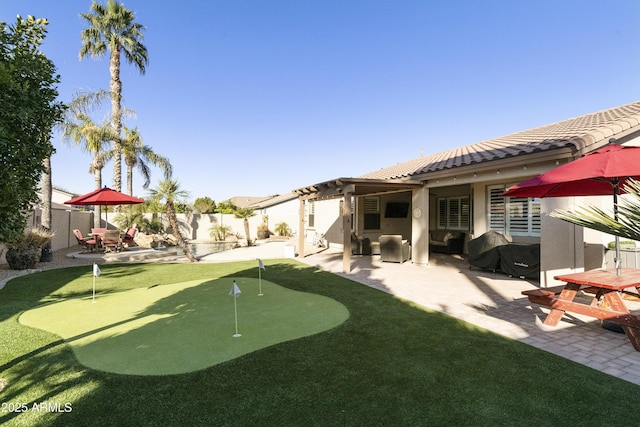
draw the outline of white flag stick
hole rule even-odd
[[[98,265],[95,262],[93,265],[93,288],[92,303],[95,303],[95,291],[96,277],[100,276],[101,272]]]
[[[258,296],[263,296],[261,282],[261,271],[266,269],[265,268],[264,265],[261,259],[258,259],[259,278],[259,292]]]
[[[229,294],[229,295],[233,296],[234,300],[235,325],[235,333],[232,337],[239,337],[243,335],[238,332],[238,326],[237,305],[237,298],[241,293],[241,292],[235,280],[233,282],[233,286]]]

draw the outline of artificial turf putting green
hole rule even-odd
[[[350,316],[347,308],[333,299],[319,295],[291,290],[262,279],[263,296],[258,296],[259,281],[253,278],[235,278],[242,292],[237,301],[238,331],[243,336],[234,338],[235,330],[234,297],[229,295],[234,279],[226,279],[200,280],[141,288],[123,292],[97,296],[94,304],[91,298],[76,298],[44,305],[24,312],[20,317],[20,323],[57,334],[66,340],[81,363],[93,369],[121,374],[150,375],[179,374],[205,368],[275,344],[319,333],[340,325]]]

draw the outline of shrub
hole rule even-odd
[[[283,236],[290,237],[292,233],[290,227],[285,223],[287,222],[280,222],[282,223],[278,223],[275,227],[275,231],[279,236]]]

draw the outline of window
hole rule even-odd
[[[502,185],[488,187],[488,225],[490,230],[496,231],[506,235],[519,236],[540,236],[541,225],[540,214],[540,199],[510,197],[506,198],[501,196],[506,190],[507,186]]]
[[[468,230],[470,222],[470,205],[468,196],[457,196],[459,197],[439,198],[438,201],[438,213],[438,228],[442,229],[461,230]]]
[[[308,218],[308,225],[311,229],[315,226],[314,221],[315,223],[315,204],[312,200],[310,203],[309,201]]]
[[[375,230],[380,229],[380,205],[378,197],[364,197],[364,230]]]

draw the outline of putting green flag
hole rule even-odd
[[[261,259],[258,259],[258,265],[259,269],[264,270],[265,270],[265,267]]]
[[[229,295],[234,297],[234,303],[235,325],[235,333],[232,337],[240,337],[243,335],[238,332],[238,325],[237,304],[237,298],[241,293],[241,292],[235,280],[234,279],[232,288],[229,294]]]
[[[232,289],[230,290],[229,295],[232,296],[236,297],[241,294],[241,291],[238,286],[235,280],[234,280]]]
[[[98,265],[95,262],[93,265],[93,273],[94,277],[96,277],[100,276],[101,272]]]

